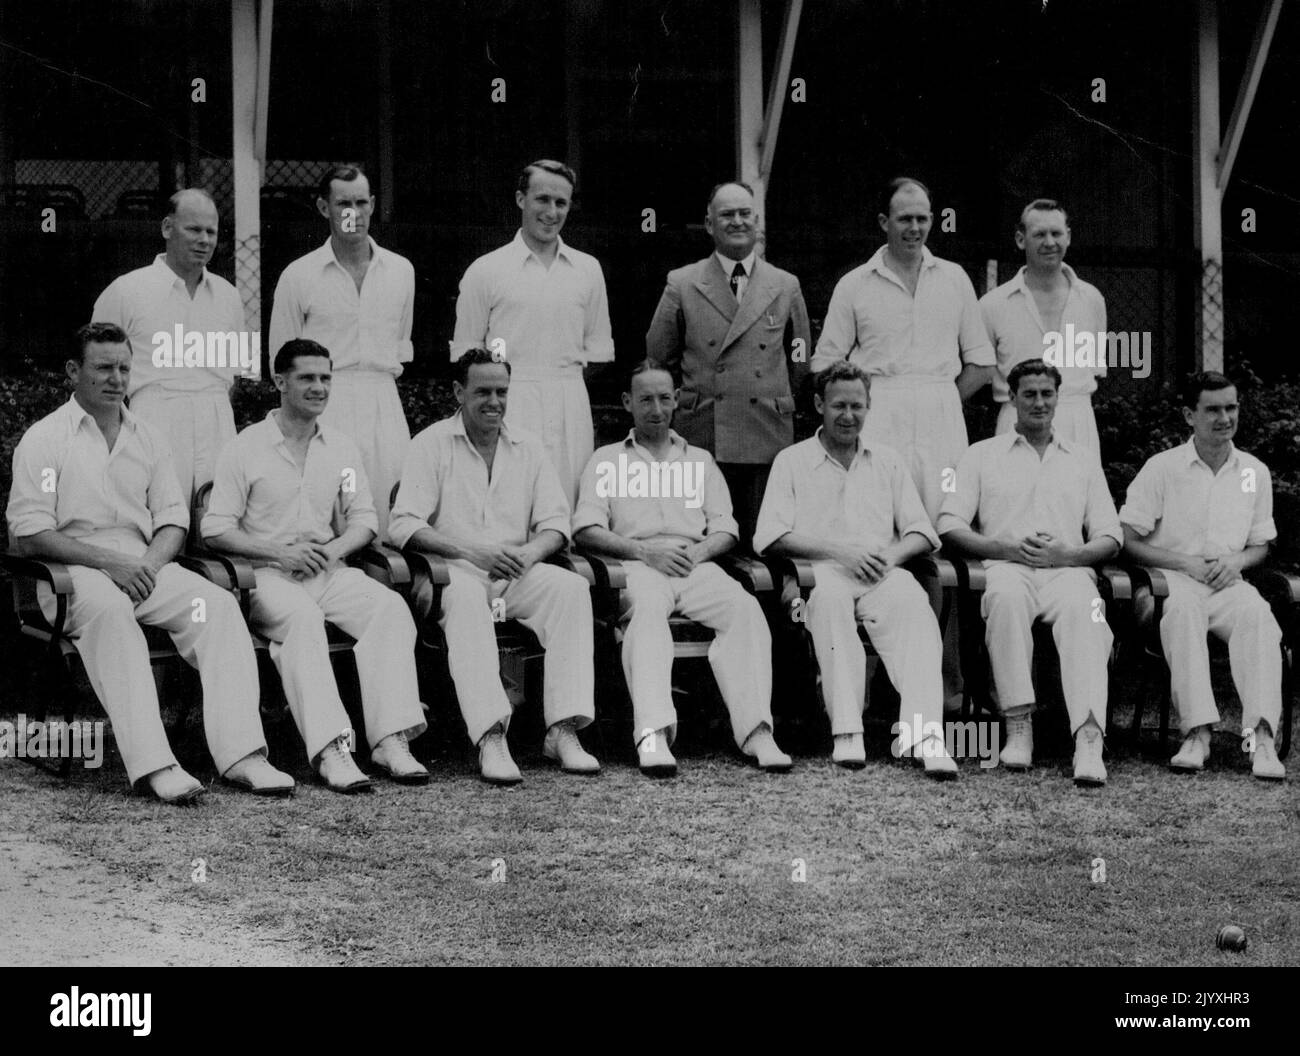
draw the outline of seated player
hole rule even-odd
[[[1184,735],[1183,745],[1169,763],[1175,771],[1201,771],[1210,753],[1210,731],[1219,718],[1211,686],[1207,632],[1227,641],[1232,674],[1242,705],[1246,745],[1254,744],[1252,768],[1257,779],[1282,780],[1286,773],[1276,754],[1274,737],[1281,714],[1281,631],[1269,607],[1253,586],[1243,581],[1240,573],[1263,562],[1277,531],[1273,521],[1270,471],[1261,461],[1233,446],[1240,408],[1236,387],[1222,373],[1206,372],[1191,376],[1183,390],[1183,414],[1194,435],[1187,442],[1150,458],[1130,486],[1120,516],[1124,528],[1126,553],[1139,563],[1163,569],[1169,589],[1159,630],[1171,673],[1172,697]]]
[[[69,401],[26,431],[15,452],[7,515],[10,538],[23,556],[66,563],[74,587],[65,622],[111,724],[131,784],[146,777],[153,792],[166,803],[185,803],[199,797],[205,787],[177,764],[164,731],[142,623],[166,629],[182,657],[201,672],[206,740],[218,771],[227,782],[262,795],[291,795],[295,782],[268,763],[258,707],[259,689],[252,645],[234,596],[171,561],[183,545],[190,518],[164,437],[124,407],[133,356],[125,333],[113,323],[93,323],[77,331],[75,350],[64,365],[74,391]],[[54,618],[54,596],[41,584],[40,599],[47,618]],[[201,600],[205,619],[193,619]]]
[[[545,652],[543,703],[547,731],[543,753],[569,773],[597,774],[600,764],[582,748],[576,731],[594,721],[593,620],[588,583],[571,571],[541,562],[567,544],[571,509],[544,446],[530,434],[504,425],[511,366],[482,349],[472,349],[456,361],[453,390],[460,407],[458,413],[423,430],[410,443],[388,533],[394,546],[433,553],[447,560],[450,581],[441,591],[441,611],[432,614],[432,585],[422,581],[414,599],[419,614],[437,618],[446,638],[450,672],[471,741],[479,747],[481,776],[490,783],[510,786],[523,780],[505,741],[512,708],[501,681],[493,617],[516,618],[537,636]]]
[[[806,611],[834,738],[833,759],[838,765],[857,769],[865,765],[862,716],[867,689],[865,653],[856,633],[861,621],[900,696],[900,729],[916,733],[910,740],[900,736],[897,747],[922,759],[927,777],[954,778],[958,770],[937,731],[943,730],[942,645],[938,624],[923,588],[900,565],[937,547],[939,543],[905,463],[890,447],[861,439],[870,403],[870,378],[859,366],[839,360],[814,377],[815,405],[824,422],[813,437],[781,451],[775,459],[758,518],[754,543],[756,552],[814,560],[816,581]]]
[[[634,367],[622,404],[632,414],[634,426],[625,440],[598,449],[586,465],[573,524],[575,540],[597,553],[623,559],[627,579],[622,616],[628,620],[621,659],[633,703],[635,736],[640,767],[648,776],[672,776],[677,768],[670,750],[678,720],[671,698],[672,641],[667,619],[676,611],[717,631],[708,658],[730,715],[736,744],[764,770],[784,773],[793,763],[776,745],[771,731],[771,636],[758,602],[712,560],[736,546],[738,530],[725,480],[708,451],[688,445],[671,427],[677,396],[668,371],[646,360]],[[637,464],[645,487],[628,485]]]
[[[1034,619],[1044,619],[1051,627],[1059,655],[1064,697],[1075,742],[1074,781],[1080,786],[1101,786],[1107,779],[1102,754],[1107,702],[1107,667],[1113,636],[1101,613],[1092,565],[1117,555],[1123,534],[1098,461],[1088,448],[1054,436],[1052,424],[1061,377],[1058,370],[1040,359],[1023,361],[1011,369],[1006,382],[1018,415],[1015,429],[972,445],[958,464],[954,486],[944,500],[938,526],[944,540],[966,554],[984,560],[987,576],[982,605],[994,682],[1008,731],[1000,762],[1010,769],[1028,769],[1032,764],[1032,712],[1036,701],[1031,674]]]
[[[408,740],[426,729],[414,662],[415,627],[403,598],[344,561],[373,540],[378,522],[359,451],[352,439],[318,421],[330,394],[331,366],[328,350],[312,340],[294,339],[277,351],[272,371],[281,402],[263,421],[244,429],[219,457],[209,506],[200,530],[211,548],[252,559],[257,577],[250,618],[255,629],[272,642],[271,653],[308,755],[323,782],[335,792],[352,793],[368,790],[372,783],[352,761],[353,733],[332,672],[325,626],[327,620],[356,639],[354,650],[372,764],[401,784],[427,782],[429,772],[410,755]],[[336,506],[347,524],[340,535],[332,525]]]

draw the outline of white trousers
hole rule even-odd
[[[588,393],[581,368],[544,376],[535,376],[516,368],[511,380],[505,421],[509,427],[525,429],[541,440],[572,508],[576,506],[581,475],[594,450],[594,433]]]
[[[952,476],[969,443],[960,398],[954,381],[933,376],[873,376],[870,405],[862,434],[864,441],[882,443],[894,449],[904,458],[932,525],[936,523],[945,493],[944,485]],[[960,708],[963,692],[958,636],[958,620],[952,619],[943,635],[942,688],[949,710]],[[943,600],[937,582],[929,584],[933,609],[937,612]]]
[[[216,461],[224,445],[236,436],[233,414],[227,392],[219,390],[186,391],[165,389],[161,384],[151,384],[140,389],[131,397],[130,410],[166,435],[170,443],[174,465],[184,501],[189,506],[196,491],[214,479]]]
[[[449,583],[441,591],[442,607],[437,619],[446,639],[450,672],[471,742],[477,744],[497,722],[508,726],[512,711],[501,678],[493,617],[516,619],[534,633],[545,651],[543,705],[546,727],[570,718],[579,729],[594,720],[593,618],[588,584],[581,576],[551,564],[536,564],[517,580],[497,580],[467,561],[448,561]],[[422,579],[415,594],[416,610],[427,619],[432,607],[432,586]]]
[[[388,735],[403,731],[414,738],[427,727],[419,700],[414,657],[416,630],[403,597],[352,567],[338,567],[305,580],[295,580],[276,569],[257,568],[251,615],[254,628],[271,642],[270,654],[281,677],[285,695],[311,760],[351,727],[331,668],[325,625],[326,619],[356,639],[353,652],[358,672],[367,741],[372,748]]]
[[[1228,643],[1231,672],[1242,706],[1243,728],[1254,729],[1262,719],[1276,735],[1281,713],[1281,631],[1269,606],[1253,586],[1243,581],[1217,592],[1179,571],[1163,570],[1170,587],[1160,627],[1160,638],[1171,672],[1172,696],[1183,734],[1198,726],[1217,723],[1220,718],[1212,692],[1207,633],[1211,633]]]
[[[1058,401],[1052,424],[1053,434],[1057,438],[1076,443],[1099,455],[1100,447],[1099,435],[1090,395],[1083,395],[1062,397]],[[1009,402],[1001,405],[995,429],[996,434],[1003,434],[1013,430],[1017,422],[1017,412],[1013,403]]]
[[[74,587],[64,628],[72,635],[95,692],[109,717],[130,782],[176,763],[164,732],[146,639],[139,623],[165,628],[183,659],[201,673],[205,738],[219,774],[249,754],[266,750],[258,709],[259,689],[254,653],[239,607],[232,594],[172,562],[160,569],[153,592],[138,606],[101,570],[75,565],[68,566]],[[52,619],[56,608],[51,591],[42,583],[37,594],[47,618]]]
[[[986,622],[986,640],[1001,710],[1035,704],[1032,670],[1034,620],[1041,618],[1050,625],[1059,656],[1062,686],[1072,734],[1082,727],[1091,715],[1102,730],[1106,729],[1108,662],[1113,641],[1092,571],[1083,568],[1035,569],[1018,563],[1002,562],[989,565],[981,609]]]
[[[730,716],[734,739],[740,747],[762,722],[772,728],[771,701],[771,635],[758,602],[713,562],[700,563],[685,577],[670,577],[638,561],[625,561],[627,587],[622,597],[621,615],[627,622],[622,649],[622,664],[633,705],[635,741],[649,732],[668,728],[670,745],[674,736],[677,718],[671,695],[673,645],[668,618],[677,612],[716,631],[708,652],[709,662]]]
[[[919,741],[928,723],[943,723],[941,663],[942,645],[937,621],[923,589],[907,571],[894,568],[875,586],[859,581],[834,562],[818,562],[815,566],[816,584],[810,596],[806,616],[822,678],[822,689],[833,735],[861,733],[867,683],[867,659],[856,629],[861,621],[900,696],[900,718],[915,735],[910,743],[899,743],[902,750]]]
[[[400,477],[403,460],[410,441],[410,433],[394,377],[387,372],[371,370],[344,370],[333,373],[330,396],[320,420],[350,437],[359,447],[379,521],[378,539],[384,539],[390,508],[390,493]]]

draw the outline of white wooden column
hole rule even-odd
[[[1194,96],[1195,116],[1193,131],[1193,179],[1194,241],[1200,254],[1201,268],[1197,324],[1195,330],[1196,366],[1198,370],[1222,370],[1224,363],[1224,329],[1222,227],[1222,195],[1218,180],[1218,163],[1220,140],[1219,73],[1217,0],[1198,0]]]
[[[264,175],[267,112],[269,92],[270,31],[273,0],[262,0],[260,30],[257,0],[231,0],[232,90],[232,155],[233,159],[235,283],[243,301],[246,325],[250,331],[261,332],[260,191]]]

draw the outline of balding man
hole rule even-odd
[[[183,498],[187,503],[198,488],[212,480],[218,452],[236,433],[228,394],[235,377],[257,371],[260,336],[248,332],[241,297],[228,281],[206,270],[218,241],[219,219],[215,204],[205,190],[186,189],[172,196],[160,229],[167,248],[151,264],[118,277],[100,295],[92,310],[92,320],[115,324],[127,334],[132,353],[129,396],[130,411],[166,435]]]
[[[751,187],[738,181],[719,184],[710,192],[704,224],[714,243],[714,252],[703,260],[672,271],[646,336],[647,357],[665,365],[680,382],[680,401],[673,425],[686,442],[711,452],[720,467],[732,497],[742,548],[749,549],[773,459],[794,440],[795,393],[806,371],[811,342],[808,315],[797,277],[760,259],[756,251],[760,222]]]
[[[815,373],[846,357],[871,376],[872,411],[863,430],[864,442],[890,445],[905,459],[931,523],[937,520],[945,488],[968,444],[961,403],[990,381],[996,361],[979,313],[973,285],[960,265],[934,256],[925,245],[933,220],[928,188],[908,176],[889,181],[881,195],[878,222],[888,241],[866,263],[844,275],[834,289],[812,366]],[[956,620],[949,623],[944,650],[945,710],[960,707],[962,686],[957,657]]]
[[[1066,212],[1056,201],[1040,197],[1023,209],[1015,235],[1016,246],[1025,253],[1025,264],[1014,278],[981,297],[979,307],[998,360],[993,382],[994,398],[1001,406],[996,429],[997,434],[1013,431],[1017,421],[1016,406],[1010,395],[1006,377],[1019,362],[1043,358],[1051,335],[1063,335],[1068,325],[1076,333],[1104,334],[1107,327],[1106,304],[1098,288],[1079,278],[1064,259],[1072,239]],[[1099,453],[1099,437],[1090,397],[1107,368],[1103,348],[1095,366],[1077,366],[1072,362],[1055,364],[1063,376],[1053,427],[1056,437]]]

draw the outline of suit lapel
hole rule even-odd
[[[722,344],[723,350],[747,331],[757,321],[779,292],[779,286],[774,280],[773,270],[756,256],[753,275],[749,279],[744,296],[732,320],[726,337]]]
[[[715,254],[711,254],[703,264],[702,273],[694,284],[698,292],[715,307],[728,322],[732,321],[738,309],[736,300],[731,291],[728,278],[724,273]]]

